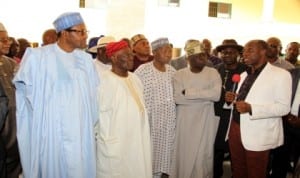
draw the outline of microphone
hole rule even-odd
[[[234,74],[232,77],[233,87],[232,85],[232,90],[230,91],[234,92],[235,92],[235,91],[240,80],[240,75],[238,74]]]
[[[235,115],[236,110],[234,110],[234,106],[235,107],[233,103],[236,101],[237,97],[235,97],[233,102],[229,103],[225,102],[223,108],[226,109],[230,109],[230,114],[229,125],[229,127],[231,123],[234,118],[234,113]],[[233,74],[232,79],[233,84],[231,92],[234,92],[235,94],[235,91],[239,82],[240,82],[240,75],[238,74]],[[229,130],[228,128],[226,133],[225,140],[225,141],[228,140],[229,134]]]
[[[232,92],[236,93],[235,92],[235,91],[240,80],[240,75],[238,74],[233,74],[232,79],[233,85],[231,91]],[[232,103],[230,102],[225,102],[223,106],[224,109],[232,109],[233,107]],[[234,101],[236,99],[235,97]]]

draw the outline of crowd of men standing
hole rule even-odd
[[[223,161],[228,158],[231,163],[232,177],[237,178],[286,178],[288,171],[299,177],[300,135],[300,70],[297,63],[299,52],[299,42],[288,43],[284,57],[281,56],[282,46],[280,39],[273,37],[265,40],[252,39],[242,46],[234,39],[226,39],[215,48],[216,54],[212,54],[212,45],[209,40],[188,39],[184,47],[184,55],[176,59],[172,59],[172,44],[165,36],[151,42],[142,34],[136,34],[131,39],[125,38],[118,40],[111,36],[92,37],[91,45],[87,46],[88,30],[79,12],[68,12],[60,15],[53,23],[54,29],[46,30],[43,36],[43,46],[36,48],[27,47],[21,56],[16,56],[15,47],[21,44],[10,38],[4,24],[0,24],[0,178],[16,178],[21,174],[26,178],[169,178],[221,178],[223,174]]]

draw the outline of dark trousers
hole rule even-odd
[[[241,140],[240,127],[238,123],[237,123],[233,120],[231,124],[229,135],[229,145],[231,156],[231,161],[232,171],[233,178],[266,178],[267,172],[267,167],[269,159],[269,150],[263,151],[250,151],[245,149],[242,144]]]
[[[224,157],[225,153],[228,153],[229,151],[228,141],[225,141],[225,136],[226,138],[227,131],[229,124],[230,112],[226,111],[221,114],[220,119],[216,136],[214,146],[214,163],[213,167],[214,171],[214,178],[221,178],[223,174],[223,163],[225,158]]]
[[[6,162],[5,164],[6,157],[5,146],[2,139],[1,134],[0,137],[0,178],[6,178]]]
[[[285,121],[283,122],[284,130],[284,145],[281,146],[272,150],[271,152],[270,167],[272,173],[271,173],[270,177],[273,178],[286,178],[290,166],[290,162],[293,162],[295,166],[296,164],[300,154],[300,130],[299,128],[295,128],[291,126]]]
[[[226,153],[228,152],[223,149],[219,149],[215,148],[214,153],[214,168],[213,166],[214,172],[214,178],[221,178],[223,175],[223,165],[225,152]]]
[[[7,158],[6,163],[6,170],[7,178],[17,178],[20,176],[18,175],[22,173],[22,168],[20,162],[20,160],[19,159],[15,159],[11,160],[12,159]]]
[[[270,170],[269,170],[271,173],[270,178],[286,178],[287,173],[288,171],[290,160],[287,147],[288,146],[284,145],[282,146],[281,146],[272,150],[271,149],[270,158]]]

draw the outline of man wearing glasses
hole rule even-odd
[[[6,116],[4,124],[2,128],[0,128],[0,132],[5,148],[6,155],[5,164],[5,169],[6,173],[5,173],[4,177],[17,177],[21,172],[21,166],[16,135],[16,110],[15,89],[13,83],[11,82],[14,76],[14,74],[17,69],[17,64],[13,59],[6,56],[9,52],[10,47],[12,43],[11,39],[9,38],[8,33],[4,25],[0,23],[0,82],[3,87],[5,94],[7,97],[9,102],[8,105],[8,112]],[[0,175],[1,178],[4,175]]]
[[[57,33],[58,39],[57,43],[44,46],[40,48],[28,48],[23,58],[22,64],[13,81],[16,86],[17,110],[17,133],[24,176],[29,178],[32,177],[55,178],[53,177],[65,178],[69,177],[76,178],[96,178],[96,166],[95,141],[93,131],[94,126],[97,120],[97,104],[94,98],[96,95],[96,89],[99,83],[98,76],[93,64],[91,56],[82,50],[86,47],[87,33],[85,24],[80,14],[76,12],[69,12],[59,16],[53,23]]]

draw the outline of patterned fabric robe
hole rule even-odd
[[[172,67],[170,65],[166,65],[166,72],[160,72],[154,67],[153,62],[149,62],[140,66],[135,72],[140,78],[144,86],[144,92],[146,104],[146,107],[148,111],[152,144],[152,158],[153,173],[163,173],[170,174],[171,162],[171,158],[173,150],[174,145],[176,117],[175,109],[175,102],[173,96],[172,78],[176,70]]]

